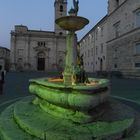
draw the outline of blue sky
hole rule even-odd
[[[10,48],[10,34],[11,30],[14,30],[14,26],[17,25],[24,25],[28,26],[28,29],[37,30],[42,30],[53,31],[54,29],[54,0],[0,0],[0,46]],[[83,16],[89,19],[90,23],[83,30],[78,32],[78,37],[79,39],[87,33],[100,19],[106,15],[107,11],[107,0],[78,0],[80,1],[79,6],[79,11],[78,15]],[[72,4],[72,0],[67,0],[68,2],[68,10],[73,6]]]

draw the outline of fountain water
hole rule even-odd
[[[68,31],[67,37],[65,67],[63,74],[63,79],[57,78],[48,78],[34,79],[30,80],[30,84],[29,88],[30,92],[36,95],[36,97],[28,97],[21,100],[11,105],[2,112],[0,118],[0,136],[1,140],[44,140],[91,140],[95,139],[102,140],[111,140],[120,139],[128,135],[134,122],[134,115],[129,115],[130,108],[120,104],[112,102],[111,101],[109,105],[109,81],[106,79],[101,79],[89,78],[87,77],[83,68],[83,62],[82,58],[77,53],[77,43],[75,31],[79,30],[89,23],[87,19],[83,17],[77,16],[79,2],[74,0],[74,8],[69,11],[70,16],[63,17],[56,20],[56,23],[62,28]],[[127,110],[123,115],[119,112],[123,109]]]

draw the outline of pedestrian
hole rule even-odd
[[[4,71],[2,70],[2,66],[0,64],[0,94],[4,93],[3,92],[3,88],[4,80]]]

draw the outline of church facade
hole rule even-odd
[[[16,25],[14,31],[11,31],[11,52],[10,56],[11,60],[11,71],[61,71],[64,67],[65,52],[66,46],[66,32],[59,27],[55,24],[54,31],[52,32],[48,31],[30,30],[29,30],[27,26],[20,25]],[[62,16],[66,16],[67,12],[67,1],[65,0],[55,0],[54,6],[55,12],[55,19],[56,19]]]

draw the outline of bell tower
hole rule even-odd
[[[54,10],[55,16],[55,20],[58,18],[62,17],[67,15],[67,0],[55,0],[54,6],[55,12]],[[56,24],[55,23],[55,28],[54,26],[55,32],[56,34],[60,34],[61,35],[66,33],[67,32],[62,29]]]

